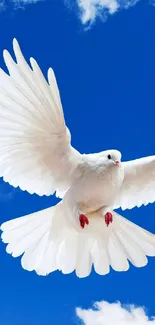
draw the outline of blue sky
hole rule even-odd
[[[148,1],[141,1],[127,10],[119,10],[114,14],[109,14],[105,23],[105,11],[95,13],[102,16],[94,21],[88,30],[80,13],[78,6],[69,1],[65,4],[63,0],[39,1],[17,9],[22,3],[3,2],[3,9],[0,14],[0,66],[4,68],[2,52],[5,47],[12,53],[12,42],[13,36],[17,38],[27,59],[32,56],[36,59],[45,74],[49,66],[53,68],[56,74],[59,86],[65,114],[66,122],[72,133],[72,144],[83,153],[94,152],[110,148],[117,148],[122,152],[124,160],[155,154],[155,7]],[[0,242],[0,257],[1,261],[0,274],[1,284],[0,325],[59,325],[78,324],[79,320],[76,316],[75,307],[81,307],[86,309],[91,308],[94,302],[104,300],[112,303],[119,300],[123,304],[133,304],[146,307],[148,316],[155,315],[155,258],[150,258],[148,266],[141,269],[131,268],[127,273],[117,273],[113,271],[107,276],[102,277],[92,273],[87,279],[79,279],[73,274],[65,276],[58,272],[51,274],[47,277],[40,277],[35,274],[24,271],[20,265],[20,259],[14,259],[5,253],[5,245]],[[39,210],[55,204],[57,200],[53,197],[39,197],[13,188],[0,180],[0,222]],[[146,207],[123,212],[124,216],[155,233],[155,203]],[[82,317],[86,325],[92,325],[91,321]],[[94,321],[93,325],[105,325],[98,322]],[[116,323],[123,325],[127,323]]]

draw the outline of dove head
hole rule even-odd
[[[103,152],[102,151],[100,159],[104,161],[102,162],[106,164],[106,165],[108,164],[110,166],[115,166],[119,167],[119,166],[121,162],[121,153],[117,150],[108,150]]]

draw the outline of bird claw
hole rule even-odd
[[[89,221],[87,217],[85,215],[81,214],[79,217],[80,224],[83,229],[85,226],[85,225],[89,225]]]
[[[105,215],[105,222],[107,226],[108,227],[110,223],[114,222],[113,221],[113,217],[111,213],[109,212],[108,211]]]

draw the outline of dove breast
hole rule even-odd
[[[122,184],[124,177],[124,169],[122,165],[118,167],[114,165],[109,166],[105,166],[101,164],[97,163],[96,164],[88,161],[84,160],[80,167],[81,171],[80,177],[76,179],[68,191],[66,197],[66,199],[70,201],[69,204],[75,205],[80,207],[80,212],[87,213],[98,210],[102,207],[110,206],[113,207],[114,202],[120,188]]]

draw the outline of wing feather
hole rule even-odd
[[[30,59],[31,67],[27,63],[20,49],[18,42],[14,38],[13,45],[14,53],[17,61],[15,62],[8,51],[4,50],[4,60],[8,69],[9,75],[0,68],[0,177],[3,177],[4,181],[8,182],[15,187],[19,186],[23,190],[41,195],[48,195],[52,194],[56,191],[62,193],[70,187],[76,169],[81,158],[81,154],[73,148],[70,143],[71,136],[69,131],[65,124],[59,91],[54,73],[51,67],[48,71],[48,84],[46,81],[36,61],[32,58]]]
[[[120,207],[124,210],[127,209],[131,209],[136,206],[139,207],[146,204],[155,202],[155,156],[145,157],[146,158],[137,159],[132,161],[124,162],[122,164],[124,168],[124,180],[121,187],[120,191],[117,196],[115,203],[115,209]]]

